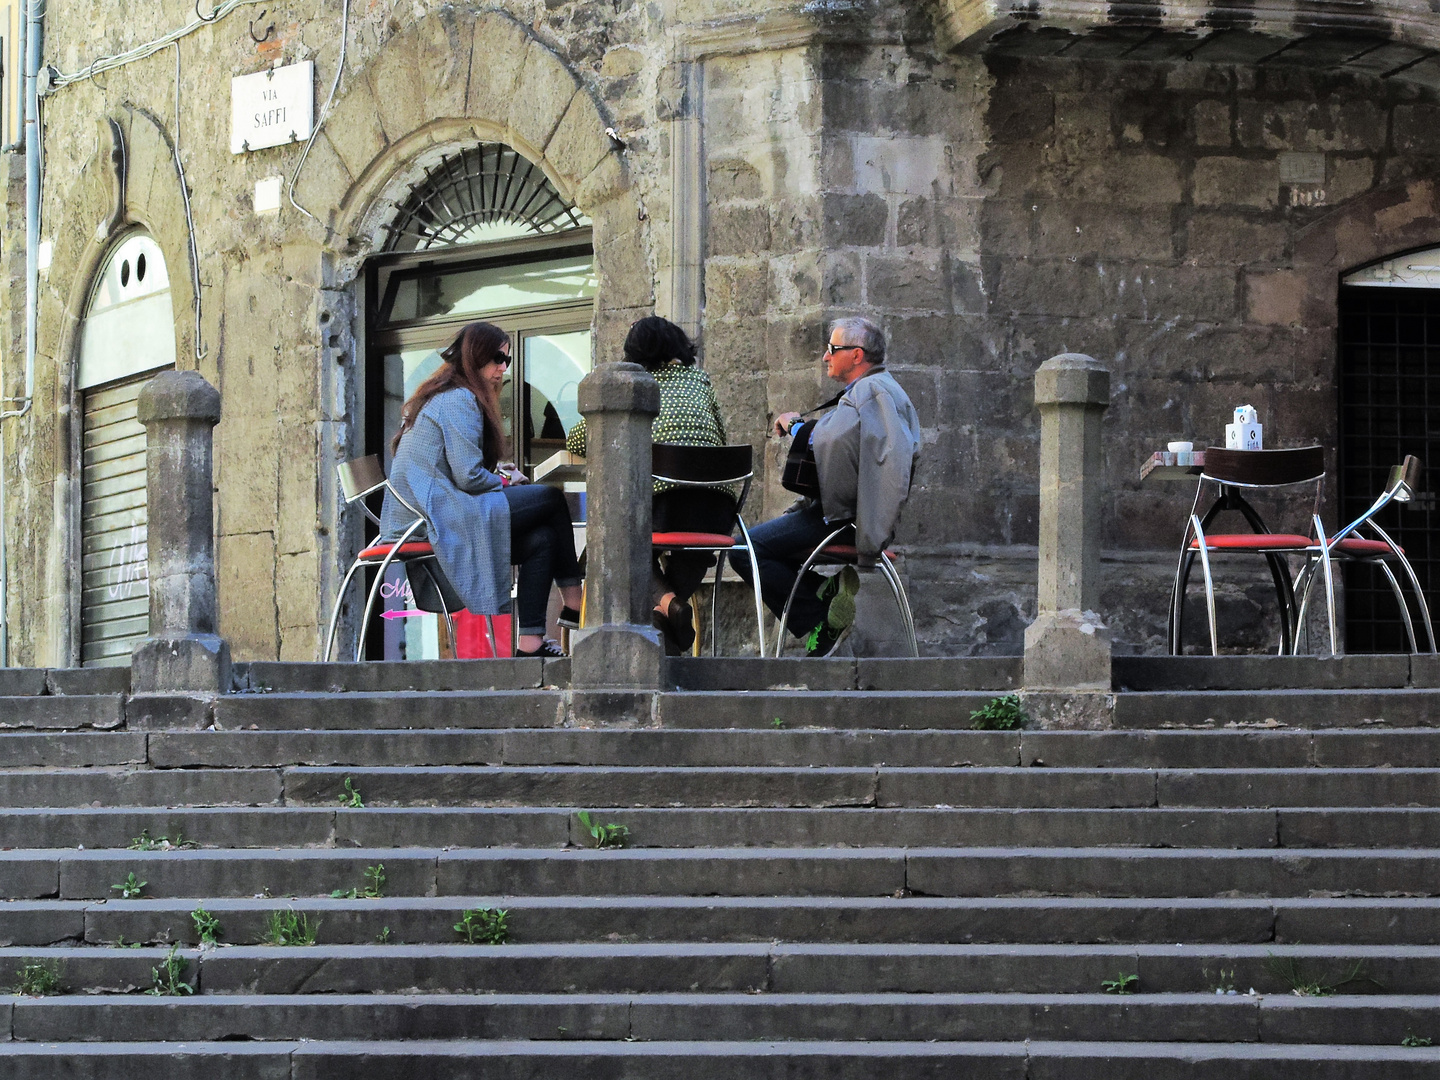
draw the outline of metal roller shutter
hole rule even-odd
[[[85,392],[83,410],[82,517],[82,664],[86,666],[128,665],[132,648],[148,634],[146,432],[136,418],[138,394],[155,372]]]

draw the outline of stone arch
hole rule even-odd
[[[1321,327],[1336,325],[1335,309],[1340,281],[1345,273],[1387,257],[1440,243],[1440,183],[1424,178],[1374,191],[1348,202],[1300,231],[1295,238],[1294,268],[1301,277],[1305,300],[1301,315],[1306,324]]]
[[[75,378],[80,348],[80,329],[95,278],[117,238],[131,226],[143,227],[161,248],[171,275],[177,367],[195,367],[194,291],[184,204],[170,135],[163,122],[145,110],[129,106],[114,118],[124,143],[126,169],[123,197],[118,199],[106,134],[97,139],[96,151],[67,188],[52,188],[45,193],[43,231],[53,239],[52,262],[39,297],[37,359],[37,401],[45,388],[53,394],[53,473],[55,480],[54,519],[65,526],[53,531],[49,561],[56,582],[45,610],[52,619],[48,649],[53,663],[69,667],[79,663],[78,629],[81,597],[80,567],[81,502],[78,479],[81,431]]]
[[[606,329],[654,309],[654,274],[644,213],[626,162],[604,131],[613,124],[602,102],[577,73],[530,29],[503,12],[459,10],[448,6],[423,18],[386,44],[366,67],[348,78],[317,142],[296,193],[298,201],[327,220],[336,256],[327,273],[331,286],[342,287],[353,281],[365,256],[377,248],[381,225],[413,184],[448,151],[480,140],[506,143],[540,166],[559,192],[592,220],[600,291],[596,319],[598,360],[620,353]]]

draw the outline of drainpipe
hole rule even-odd
[[[38,125],[38,80],[43,32],[43,0],[27,0],[22,29],[23,66],[25,181],[26,286],[25,299],[25,371],[24,392],[19,409],[0,413],[2,417],[21,418],[30,410],[33,399],[34,377],[37,344],[38,256],[40,225],[40,135]],[[3,432],[0,432],[0,667],[9,665],[8,600],[8,564],[6,534],[6,498]]]

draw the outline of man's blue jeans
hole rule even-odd
[[[800,567],[806,558],[837,526],[826,522],[818,505],[809,502],[799,509],[755,526],[749,530],[760,574],[761,593],[766,606],[778,618],[781,614]],[[827,607],[815,594],[825,579],[812,570],[807,572],[798,589],[790,611],[789,629],[795,636],[804,638],[825,618]],[[734,551],[729,556],[732,567],[747,583],[751,583],[751,563],[743,551]]]

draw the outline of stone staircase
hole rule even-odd
[[[1019,660],[679,661],[673,691],[654,695],[571,695],[565,661],[240,666],[237,691],[207,702],[129,696],[124,672],[0,671],[0,985],[58,979],[57,994],[0,996],[0,1076],[7,1080],[608,1078],[1115,1077],[1440,1077],[1440,1010],[1440,666],[1429,658],[1353,657],[1338,661],[1241,658],[1119,659],[1105,730],[971,731],[970,712],[1017,685]],[[483,910],[506,912],[506,944],[467,943],[455,925]],[[599,848],[578,813],[628,828],[627,846]],[[218,945],[199,945],[196,909],[218,922]],[[313,945],[265,944],[267,936],[310,932]]]

